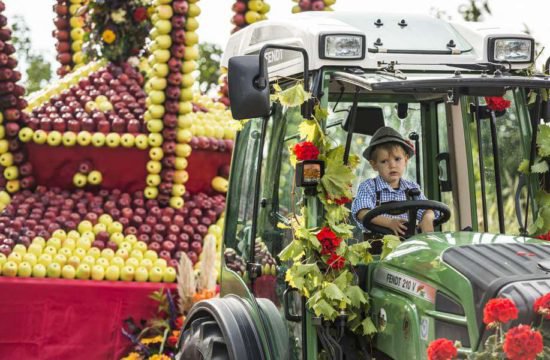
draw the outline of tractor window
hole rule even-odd
[[[440,201],[447,205],[452,210],[454,209],[454,204],[453,195],[450,188],[447,188],[441,179],[450,180],[451,178],[451,174],[447,173],[450,169],[446,166],[446,162],[445,158],[449,155],[448,126],[448,122],[446,108],[446,104],[442,102],[437,104],[437,127],[438,147],[437,151],[438,155],[441,159],[438,163],[438,173],[440,181]],[[455,217],[455,212],[451,211],[451,216],[449,221],[441,225],[442,231],[451,231],[456,230]]]
[[[503,97],[511,102],[511,106],[504,112],[496,116],[496,134],[497,156],[499,161],[505,232],[518,235],[520,226],[516,217],[515,208],[516,204],[515,195],[520,183],[520,177],[517,170],[522,160],[527,157],[529,147],[522,124],[527,124],[526,111],[523,99],[519,91],[510,90]],[[497,197],[496,166],[493,150],[494,140],[491,134],[491,118],[482,118],[478,121],[470,121],[470,134],[473,146],[472,153],[474,168],[476,203],[478,218],[478,226],[481,231],[488,231],[494,233],[500,233]],[[525,209],[525,199],[520,204],[521,208]],[[485,103],[484,98],[478,98],[481,104]],[[471,97],[467,103],[474,103]]]

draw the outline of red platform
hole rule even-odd
[[[158,304],[149,298],[150,294],[162,287],[175,288],[176,284],[123,282],[78,280],[15,278],[0,278],[0,359],[77,359],[81,360],[120,359],[131,343],[121,332],[123,320],[131,316],[137,321],[152,317]]]

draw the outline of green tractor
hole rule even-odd
[[[481,349],[489,334],[483,321],[483,308],[489,299],[501,297],[513,299],[520,312],[516,323],[536,323],[533,300],[550,291],[550,244],[530,236],[550,230],[549,182],[546,159],[540,158],[537,146],[549,140],[536,135],[546,133],[547,104],[543,101],[550,79],[532,73],[535,57],[533,37],[494,28],[478,28],[420,16],[381,15],[320,12],[294,15],[287,20],[259,22],[232,35],[224,55],[223,65],[228,66],[231,107],[234,118],[244,120],[234,148],[227,201],[220,297],[195,304],[189,313],[180,341],[179,359],[311,359],[324,358],[425,359],[427,346],[434,339],[445,338],[462,343],[458,354],[463,357]],[[377,331],[368,337],[347,330],[345,314],[327,322],[310,309],[307,296],[288,284],[286,273],[291,264],[278,256],[296,237],[287,226],[300,210],[309,228],[321,229],[325,218],[316,185],[323,178],[323,161],[293,167],[289,159],[293,145],[301,141],[300,128],[303,119],[310,119],[315,111],[325,112],[326,116],[318,116],[320,133],[332,143],[343,147],[341,163],[346,165],[354,155],[357,160],[376,130],[388,125],[412,141],[417,153],[409,162],[406,177],[419,183],[428,200],[411,200],[382,205],[370,211],[362,223],[372,234],[387,234],[389,230],[372,225],[373,217],[396,210],[414,215],[420,209],[436,209],[439,213],[433,233],[420,233],[412,220],[400,244],[389,254],[375,255],[369,264],[354,266],[354,282],[369,295],[365,313]],[[312,96],[300,106],[286,106],[270,99],[270,93],[291,88],[298,80]],[[360,159],[351,178],[353,195],[361,181],[375,176],[367,160]],[[490,109],[488,97],[507,99],[507,108]],[[356,226],[349,244],[363,244],[365,235]],[[542,168],[541,173],[517,171],[521,164],[528,169]],[[346,223],[356,225],[351,216]]]

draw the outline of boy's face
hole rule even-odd
[[[381,149],[376,149],[374,155],[374,159],[370,160],[370,164],[388,184],[394,188],[398,188],[400,179],[402,177],[408,162],[408,157],[404,149],[399,146],[395,146],[391,150]]]

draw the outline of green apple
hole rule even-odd
[[[169,201],[170,208],[171,207],[175,209],[181,209],[184,205],[184,201],[182,197],[178,196],[172,196]]]
[[[148,136],[148,144],[153,147],[158,147],[162,145],[163,141],[163,137],[161,134],[157,133],[150,133]]]
[[[138,240],[137,236],[132,234],[127,234],[129,235],[125,235],[124,240],[125,241],[131,243],[134,247]]]
[[[125,259],[121,257],[117,254],[110,260],[110,264],[113,265],[114,265],[120,268],[124,266],[125,264]]]
[[[32,264],[26,261],[22,261],[22,262],[18,264],[17,275],[20,277],[30,277],[32,274]]]
[[[45,144],[48,138],[48,134],[43,130],[36,130],[33,135],[33,141],[38,144]],[[2,153],[1,150],[0,153]]]
[[[185,45],[189,46],[193,46],[197,44],[199,39],[197,33],[194,31],[187,31],[185,34]]]
[[[73,177],[73,183],[76,187],[81,188],[86,186],[87,182],[87,176],[81,173],[76,173]]]
[[[149,274],[149,281],[154,282],[161,282],[163,277],[163,275],[164,273],[162,268],[157,266],[154,266],[150,269]]]
[[[155,261],[156,261],[158,257],[157,253],[153,250],[146,250],[144,253],[144,259],[148,259],[154,262]]]
[[[115,257],[115,253],[112,249],[108,248],[105,248],[101,250],[101,258],[103,258],[109,260],[113,259]]]
[[[67,238],[72,238],[70,239],[76,240],[80,237],[80,233],[76,230],[70,230],[67,234]]]
[[[31,253],[27,253],[23,255],[22,260],[22,261],[27,262],[34,266],[38,261],[38,259],[36,255]],[[2,264],[2,258],[0,255],[0,268]],[[5,255],[4,258],[5,259],[6,259]]]
[[[188,143],[191,139],[193,137],[193,133],[187,129],[179,129],[178,131],[177,129],[176,136],[177,142],[182,143]]]
[[[173,13],[172,6],[168,5],[160,5],[156,7],[156,14],[158,14],[159,19],[162,20],[170,20],[173,15]]]
[[[173,184],[172,193],[172,195],[178,197],[182,197],[185,193],[186,189],[184,185],[182,184]]]
[[[114,265],[109,265],[105,271],[105,278],[108,280],[115,281],[119,280],[120,274],[120,270],[118,266]]]
[[[166,267],[163,272],[163,282],[171,282],[169,283],[175,282],[176,278],[176,271],[174,268],[170,267]]]
[[[96,262],[94,257],[90,255],[86,255],[82,258],[81,263],[82,264],[88,264],[91,268],[95,263]]]
[[[22,256],[26,254],[27,253],[27,249],[24,245],[20,244],[17,244],[13,247],[12,252],[13,253],[18,253]]]
[[[52,262],[46,267],[47,269],[47,277],[50,278],[59,278],[61,275],[61,268],[60,264]]]
[[[98,222],[107,226],[113,222],[113,218],[108,214],[103,214],[99,216],[98,221]]]
[[[147,148],[149,144],[147,135],[143,134],[140,134],[135,137],[135,144],[138,149],[142,149],[142,150]]]
[[[58,250],[59,249],[61,248],[62,244],[62,239],[57,237],[56,238],[53,234],[51,238],[47,240],[46,244],[47,246],[51,246]]]
[[[16,277],[17,275],[18,269],[18,265],[19,264],[14,261],[8,260],[3,264],[2,269],[2,275],[8,277]]]
[[[58,254],[64,255],[67,258],[71,256],[72,254],[72,249],[66,247],[62,247],[62,248],[58,250]],[[72,240],[71,238],[70,240]],[[73,248],[74,250],[74,247]]]
[[[188,31],[194,31],[198,29],[199,25],[198,21],[196,19],[192,18],[188,18],[185,25],[185,29]]]
[[[57,229],[52,233],[52,237],[56,238],[62,241],[66,239],[67,237],[67,233],[62,229]]]
[[[87,249],[77,247],[77,248],[73,250],[73,255],[74,255],[78,257],[82,260],[85,255],[86,257],[86,251]]]
[[[24,128],[20,130],[18,135],[20,140],[23,142],[28,142],[33,139],[33,137],[34,131],[30,128]]]
[[[76,271],[74,266],[70,265],[65,265],[62,267],[61,274],[62,278],[67,279],[75,279],[76,275]]]
[[[58,131],[53,130],[55,131],[50,131],[47,136],[47,143],[51,146],[57,146],[61,144],[62,140],[62,134]]]
[[[165,89],[167,86],[167,80],[164,78],[158,77],[154,77],[148,82],[153,90],[157,90],[161,91]]]
[[[75,239],[71,238],[68,238],[63,241],[62,249],[63,248],[69,249],[71,252],[76,248],[76,243]]]
[[[77,135],[77,141],[80,146],[87,146],[91,143],[92,135],[87,131],[80,131]]]
[[[158,49],[170,49],[170,48],[172,45],[172,41],[171,36],[167,35],[160,35],[155,39],[155,43],[157,44]]]
[[[154,263],[155,268],[156,267],[161,267],[159,268],[163,269],[167,267],[167,263],[165,259],[158,258]]]
[[[38,236],[33,239],[32,244],[37,244],[42,246],[43,248],[46,244],[46,240],[42,237]]]
[[[135,269],[136,268],[139,266],[140,262],[139,260],[135,258],[130,257],[126,260],[125,265],[125,266],[129,266]]]
[[[161,183],[161,179],[160,175],[156,174],[149,174],[148,176],[147,174],[146,181],[147,185],[152,187],[156,187]]]
[[[105,134],[101,133],[94,133],[92,136],[91,141],[92,145],[96,147],[100,147],[104,146],[105,142]]]
[[[99,248],[95,247],[91,247],[87,252],[87,256],[91,256],[95,259],[97,260],[100,256],[101,254],[101,250]]]
[[[88,183],[89,183],[92,185],[97,185],[101,184],[102,180],[102,176],[101,172],[97,170],[93,170],[88,174],[87,179]],[[118,137],[118,134],[110,134],[106,137],[109,137],[109,135],[117,135]]]
[[[123,147],[130,148],[134,146],[135,142],[135,138],[133,134],[131,134],[127,133],[122,135],[120,140],[121,144]]]
[[[163,19],[156,21],[154,25],[159,35],[163,35],[170,34],[170,33],[172,29],[172,25],[170,21]]]
[[[106,102],[110,100],[104,95],[100,95],[96,97],[94,101],[97,103],[104,102]]]
[[[33,266],[32,275],[33,277],[38,278],[45,278],[47,273],[46,265],[45,267],[43,264],[38,263]]]
[[[193,99],[193,89],[191,88],[182,88],[180,93],[180,97],[179,100],[182,101],[192,101]]]
[[[77,255],[71,255],[67,260],[67,265],[71,265],[72,266],[76,269],[80,264],[81,260]]]
[[[146,122],[146,124],[147,128],[150,133],[159,133],[163,130],[164,126],[162,120],[156,119],[152,119]]]
[[[55,262],[59,264],[60,266],[64,266],[65,265],[67,261],[67,257],[65,255],[58,253],[53,258],[53,262]]]
[[[5,168],[3,173],[5,178],[8,180],[15,180],[18,178],[19,172],[17,166],[10,166],[6,168]]]
[[[157,161],[151,160],[147,162],[146,167],[148,173],[153,174],[160,174],[160,173],[162,169],[162,163],[159,161]]]
[[[154,65],[153,66],[152,68],[153,76],[161,78],[166,78],[169,72],[169,68],[167,64],[162,64],[158,63]]]
[[[9,144],[7,140],[3,139],[1,139],[0,142],[0,154],[3,154],[7,152],[9,148]],[[45,132],[42,133],[47,136]],[[34,139],[34,133],[33,135],[33,141]],[[44,137],[44,141],[45,143],[45,139]]]
[[[149,271],[153,266],[153,261],[151,259],[147,259],[145,258],[140,261],[140,267],[144,267],[145,268]]]
[[[84,220],[78,224],[78,230],[81,234],[87,231],[91,231],[93,227],[93,225],[90,221],[86,220]]]
[[[125,261],[129,256],[129,254],[128,250],[123,248],[120,248],[115,252],[116,256],[121,258]]]
[[[177,125],[178,128],[183,129],[189,129],[192,127],[193,123],[197,121],[197,116],[193,113],[189,113],[191,114],[187,114],[178,116]]]
[[[186,158],[190,156],[192,149],[190,145],[188,144],[177,144],[175,150],[175,155],[177,156]]]
[[[95,240],[95,229],[96,231],[95,224],[94,227],[93,226],[92,231],[87,231],[80,235],[75,241],[79,242],[78,241],[79,238],[85,238],[92,242]],[[100,226],[99,228],[101,228]]]
[[[109,133],[106,137],[105,141],[108,147],[113,147],[111,148],[118,147],[120,143],[120,135],[117,133]]]
[[[85,280],[89,279],[91,275],[91,269],[89,264],[82,263],[77,267],[76,272],[76,276],[78,279]]]
[[[165,112],[165,109],[163,105],[156,104],[152,104],[148,109],[152,119],[161,119],[163,116]]]
[[[4,167],[12,166],[13,164],[13,155],[10,153],[5,153],[1,155],[0,156],[0,165]]]
[[[156,62],[162,64],[167,63],[170,58],[170,54],[171,55],[169,50],[162,49],[158,49],[154,51],[153,50],[153,55]]]
[[[113,104],[108,101],[102,101],[98,103],[98,109],[103,112],[113,111]]]
[[[105,270],[103,266],[99,265],[93,265],[91,269],[91,278],[94,280],[103,280],[105,276]]]
[[[87,101],[84,108],[87,113],[91,113],[92,111],[97,109],[98,107],[96,102],[92,101]]]
[[[96,265],[100,265],[101,266],[105,269],[110,265],[109,261],[105,258],[101,258],[101,257],[96,260]]]
[[[85,251],[84,254],[91,248],[91,245],[92,241],[87,237],[83,237],[85,236],[81,237],[76,241],[76,248],[79,249],[79,248],[84,250]]]
[[[119,222],[117,221],[115,221],[113,222],[107,226],[107,230],[110,234],[117,233],[122,233],[123,229],[123,225]]]
[[[151,187],[149,186],[144,189],[144,194],[145,198],[150,199],[155,199],[158,195],[158,189],[155,187]]]
[[[32,254],[38,257],[42,252],[43,248],[43,246],[37,243],[32,243],[27,250],[27,253]]]
[[[184,170],[187,168],[188,162],[186,158],[180,157],[176,157],[175,160],[174,164],[174,168],[177,170]]]
[[[49,254],[52,258],[53,260],[53,255],[54,257],[57,253],[57,249],[55,247],[51,246],[46,246],[43,250],[43,254]]]
[[[148,270],[147,268],[143,266],[140,266],[136,268],[134,277],[135,279],[135,281],[142,282],[146,282],[148,279],[149,275]]]
[[[135,249],[130,251],[130,258],[132,258],[138,260],[138,265],[143,258],[143,253],[139,250]]]
[[[107,226],[105,224],[101,223],[98,223],[93,226],[93,232],[94,234],[98,234],[98,233],[103,231],[107,231]]]
[[[119,244],[119,249],[124,249],[129,252],[128,253],[132,250],[133,246],[131,243],[124,241]]]
[[[135,271],[133,267],[131,266],[125,266],[121,268],[120,275],[120,279],[123,281],[133,281],[135,273]]]
[[[123,241],[124,241],[124,234],[120,232],[115,232],[110,235],[110,240],[114,242],[118,245]]]
[[[64,134],[63,132],[62,139],[63,145],[67,147],[70,147],[75,145],[77,141],[77,135],[73,132],[65,132]]]
[[[0,191],[0,204],[4,204],[6,205],[10,203],[11,201],[11,197],[8,192],[4,191]]]
[[[220,238],[222,235],[222,228],[218,225],[214,224],[208,227],[208,233],[213,235],[217,238]]]

